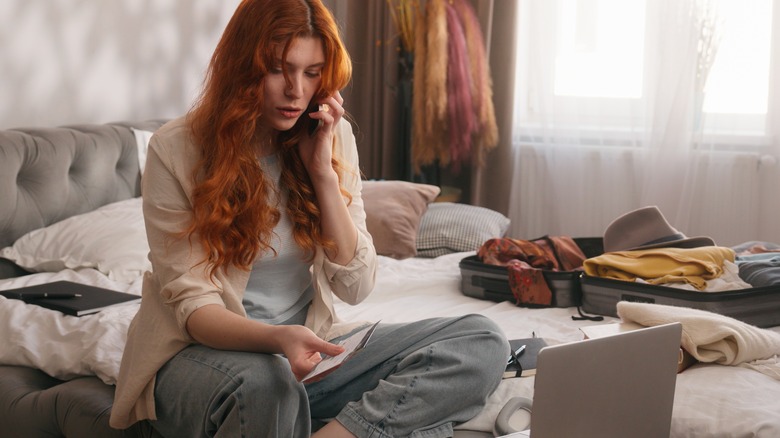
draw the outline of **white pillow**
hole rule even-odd
[[[125,283],[130,283],[152,267],[148,257],[149,248],[144,225],[141,197],[138,197],[106,205],[96,210],[69,218],[44,228],[31,231],[18,239],[13,245],[0,250],[0,256],[8,259],[31,272],[56,272],[64,269],[93,268],[107,275],[110,279]]]
[[[134,128],[131,128],[135,136],[136,141],[139,160],[139,166],[141,175],[143,175],[144,171],[147,154],[148,145],[153,132],[148,131]]]

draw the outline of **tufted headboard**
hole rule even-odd
[[[140,177],[137,145],[132,128],[153,131],[163,124],[165,120],[148,120],[141,122],[121,122],[60,127],[0,130],[0,248],[10,245],[19,237],[32,230],[44,227],[74,215],[93,210],[106,204],[140,195]]]

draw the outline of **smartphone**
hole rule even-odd
[[[308,124],[308,133],[311,137],[319,127],[321,125],[322,121],[318,119],[313,119],[309,117]],[[312,113],[320,111],[320,105],[312,101],[309,105],[306,111],[307,116]]]

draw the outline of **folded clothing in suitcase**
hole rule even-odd
[[[595,260],[585,260],[583,276],[579,279],[581,288],[581,310],[588,313],[617,317],[617,302],[622,301],[642,302],[693,308],[725,315],[761,327],[780,325],[780,284],[756,286],[753,282],[733,288],[705,291],[707,280],[723,275],[724,260],[734,261],[736,248],[728,249],[716,245],[713,239],[706,236],[688,237],[672,226],[656,206],[646,206],[624,214],[613,221],[604,232],[604,255]],[[689,283],[695,290],[663,285],[675,282]],[[748,242],[738,251],[749,250],[758,242]],[[634,277],[641,278],[646,282],[636,282]]]
[[[498,302],[506,301],[518,302],[510,286],[508,267],[484,263],[477,254],[464,258],[459,264],[462,278],[461,283],[461,290],[464,295]],[[580,306],[581,294],[579,279],[582,273],[580,270],[563,271],[547,270],[540,270],[552,294],[552,307],[564,307]],[[595,257],[603,252],[602,237],[582,237],[572,239],[587,257]]]
[[[780,284],[776,285],[718,292],[701,292],[666,286],[648,284],[591,276],[583,274],[580,280],[582,310],[587,313],[617,317],[616,305],[620,301],[652,303],[699,309],[728,316],[759,327],[770,327],[780,325]]]

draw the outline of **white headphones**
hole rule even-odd
[[[532,400],[525,397],[512,397],[507,402],[497,415],[494,426],[494,435],[498,437],[522,431],[529,429],[531,416]]]

